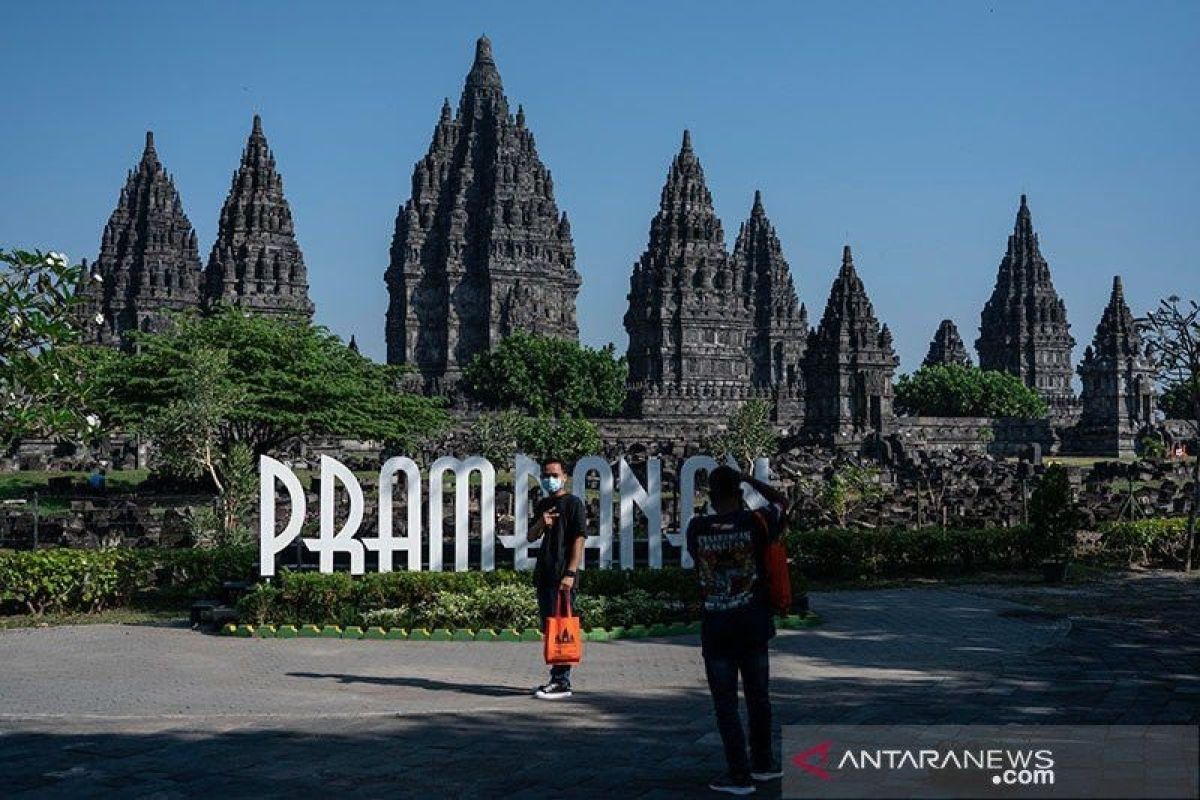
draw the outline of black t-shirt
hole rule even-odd
[[[721,657],[734,655],[763,647],[775,634],[774,620],[767,595],[765,561],[767,543],[778,536],[782,527],[782,507],[770,503],[765,508],[696,517],[689,524],[686,535],[686,546],[695,564],[703,598],[702,631],[703,654]]]
[[[541,585],[557,585],[566,569],[575,540],[584,537],[584,508],[581,498],[568,493],[544,498],[536,505],[532,524],[540,519],[543,512],[554,507],[559,513],[553,526],[544,532],[540,541],[534,573],[535,581]]]

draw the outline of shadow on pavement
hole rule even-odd
[[[511,686],[491,685],[470,685],[417,677],[352,675],[332,673],[288,672],[287,676],[316,679],[333,679],[343,684],[364,683],[378,685],[417,688],[433,691],[444,691],[493,697],[509,697],[531,694],[532,689],[515,688]]]

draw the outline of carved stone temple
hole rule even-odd
[[[802,386],[801,366],[808,332],[807,309],[799,302],[789,266],[783,255],[780,241],[764,210],[760,191],[756,191],[749,219],[741,225],[732,255],[735,270],[741,276],[743,292],[750,297],[754,313],[750,343],[753,385],[762,388],[781,386],[798,389]]]
[[[81,286],[80,321],[86,342],[127,348],[131,346],[129,331],[158,332],[168,323],[167,314],[200,305],[203,275],[198,250],[196,234],[185,212],[173,180],[158,158],[152,132],[147,132],[143,154],[136,168],[130,170],[116,206],[103,230],[99,255],[91,269],[85,269]],[[103,316],[101,324],[94,321],[97,312]],[[101,277],[99,283],[91,278],[92,273]]]
[[[480,38],[456,112],[445,101],[429,149],[413,170],[411,198],[399,209],[385,280],[390,298],[386,319],[387,362],[415,366],[427,391],[450,390],[474,355],[488,350],[513,331],[521,330],[577,340],[575,301],[580,283],[569,221],[556,205],[550,172],[539,157],[522,108],[511,114],[488,38]]]
[[[1097,326],[1092,344],[1086,348],[1083,359],[1077,369],[1082,382],[1081,403],[1082,411],[1078,422],[1064,439],[1063,451],[1094,455],[1129,456],[1134,454],[1137,437],[1146,427],[1154,423],[1155,401],[1155,369],[1145,351],[1133,316],[1125,300],[1121,278],[1115,276],[1109,302]]]
[[[923,366],[957,366],[970,367],[972,362],[957,328],[953,321],[949,319],[943,319],[940,324],[931,342],[926,356],[923,361]]]
[[[770,397],[774,388],[782,388],[782,395],[799,394],[799,364],[807,323],[778,240],[762,206],[761,195],[756,196],[749,220],[742,225],[732,257],[727,251],[723,231],[688,131],[684,131],[681,146],[671,165],[661,194],[659,211],[652,220],[647,248],[633,267],[624,324],[630,338],[628,352],[631,414],[650,417],[723,415],[751,397]]]
[[[809,335],[804,363],[806,406],[803,433],[809,440],[838,447],[856,447],[869,435],[886,436],[892,432],[894,422],[892,378],[899,362],[887,324],[880,325],[854,264],[850,246],[843,250],[842,265],[834,282],[820,323]]]
[[[1073,403],[1071,352],[1076,341],[1070,335],[1065,306],[1053,286],[1048,263],[1040,251],[1038,237],[1034,230],[1026,196],[1022,194],[1013,234],[1008,239],[1007,251],[1001,262],[994,289],[981,314],[980,336],[976,342],[981,369],[1008,371],[1017,376],[1043,396],[1055,411],[1061,411]]]
[[[234,173],[229,194],[221,211],[217,238],[211,251],[206,270],[206,303],[211,306],[221,302],[258,314],[312,317],[315,308],[309,298],[307,273],[302,253],[296,241],[291,211],[283,192],[283,182],[263,131],[260,117],[255,114],[250,135],[242,155],[240,166]]]
[[[751,399],[768,402],[775,427],[786,439],[847,449],[866,445],[984,447],[1007,454],[1036,441],[1046,451],[1128,456],[1145,428],[1156,426],[1155,375],[1117,277],[1110,300],[1077,369],[1084,390],[1074,397],[1073,337],[1023,194],[990,297],[982,309],[976,349],[980,368],[1009,372],[1040,393],[1051,409],[1050,419],[996,421],[996,439],[982,442],[978,423],[894,417],[892,380],[899,363],[887,325],[880,324],[847,246],[818,326],[811,328],[787,259],[758,191],[730,249],[690,133],[686,131],[669,167],[644,250],[633,265],[623,322],[628,338],[628,401],[617,429],[699,444],[698,436]],[[456,107],[445,99],[426,153],[414,164],[409,195],[397,212],[384,280],[389,297],[385,326],[387,362],[412,366],[404,388],[466,400],[456,388],[468,363],[518,330],[577,341],[576,299],[581,285],[570,223],[557,204],[550,171],[542,161],[522,107],[509,106],[489,39],[480,37]],[[148,132],[141,161],[130,171],[102,235],[99,256],[82,280],[79,318],[86,342],[131,349],[131,331],[161,331],[173,313],[231,305],[250,313],[312,319],[307,271],[275,159],[257,114],[220,214],[218,232],[206,265],[201,264],[196,233]],[[938,327],[922,364],[971,366],[971,357],[955,323],[947,318]]]

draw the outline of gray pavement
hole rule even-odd
[[[554,705],[533,700],[527,692],[543,675],[538,644],[231,639],[171,627],[100,625],[0,632],[0,767],[5,797],[206,797],[210,796],[517,797],[679,797],[704,796],[704,782],[722,767],[695,637],[589,643],[575,678],[577,696]],[[816,629],[782,632],[773,645],[772,682],[777,723],[1192,722],[1200,721],[1200,641],[1194,619],[1195,582],[1167,583],[1130,578],[1099,597],[1151,597],[1135,614],[1105,614],[1098,598],[1080,593],[1082,609],[1061,608],[1060,596],[1004,587],[815,593],[811,604],[826,622]]]

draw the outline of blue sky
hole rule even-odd
[[[644,248],[664,177],[684,127],[690,128],[730,244],[760,188],[812,320],[819,318],[845,242],[849,242],[879,316],[893,328],[905,372],[917,366],[940,319],[952,317],[971,346],[1022,191],[1026,193],[1082,355],[1118,272],[1136,314],[1171,292],[1195,297],[1200,286],[1200,96],[1200,3],[998,2],[845,3],[619,2],[596,3],[54,2],[0,4],[0,28],[6,32],[0,82],[6,113],[0,139],[0,246],[63,250],[75,258],[95,258],[102,228],[150,127],[208,257],[223,199],[255,112],[260,112],[284,179],[310,275],[318,321],[382,359],[386,293],[382,279],[397,208],[408,196],[413,163],[425,153],[444,95],[456,102],[480,32],[490,37],[510,101],[522,104],[573,228],[583,286],[578,305],[582,337],[588,344],[628,344],[621,322],[632,264]]]

